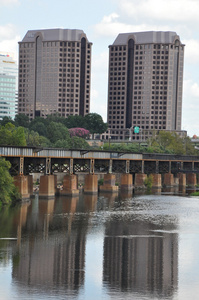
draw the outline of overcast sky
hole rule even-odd
[[[108,46],[113,43],[118,33],[155,30],[164,31],[175,31],[180,36],[181,42],[185,44],[184,80],[183,99],[182,130],[187,130],[190,137],[194,134],[199,135],[199,118],[198,114],[199,110],[199,74],[198,70],[199,64],[199,0],[102,0],[100,1],[94,0],[0,0],[0,51],[14,52],[18,58],[18,41],[22,40],[28,30],[53,28],[82,29],[86,34],[89,41],[93,43],[92,52],[91,104],[91,112],[96,112],[103,116],[104,121],[106,121],[107,115],[108,61]]]

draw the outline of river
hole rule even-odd
[[[54,199],[39,199],[37,194],[30,202],[0,211],[0,300],[23,299],[35,300],[46,299],[83,299],[90,300],[105,299],[178,299],[199,299],[199,197],[190,197],[187,192],[175,194],[167,192],[161,193],[156,191],[152,194],[113,194],[85,195],[81,194],[77,197],[58,197]]]

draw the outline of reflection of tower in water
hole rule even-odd
[[[122,222],[112,221],[106,225],[106,235],[104,241],[104,267],[103,276],[104,284],[108,285],[110,289],[118,289],[121,291],[137,292],[141,294],[152,293],[156,293],[161,297],[172,295],[177,285],[177,265],[178,253],[177,234],[173,233],[164,232],[164,230],[172,230],[175,228],[164,228],[161,233],[157,231],[157,226],[147,222],[140,221]]]
[[[86,227],[81,221],[75,222],[72,220],[75,209],[77,203],[76,199],[67,199],[63,198],[62,203],[60,203],[62,214],[57,214],[53,215],[53,212],[56,211],[56,201],[52,203],[47,200],[40,200],[38,208],[39,210],[37,217],[37,221],[29,237],[22,239],[17,255],[17,264],[16,261],[16,257],[13,257],[13,280],[17,282],[18,286],[22,285],[29,286],[30,290],[34,288],[43,290],[47,293],[51,293],[57,289],[62,290],[67,290],[67,293],[77,293],[80,287],[84,284],[85,254],[86,232]],[[31,222],[31,215],[27,218],[27,222]],[[25,226],[29,227],[29,232],[30,230],[31,224],[29,223]]]

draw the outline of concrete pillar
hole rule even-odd
[[[142,160],[141,169],[141,173],[144,173],[144,160]]]
[[[161,178],[161,174],[152,174],[153,178],[153,180],[152,187],[155,188],[161,188],[162,186]]]
[[[169,161],[169,173],[171,173],[171,161]]]
[[[28,181],[28,192],[30,195],[31,197],[33,194],[33,175],[27,175]]]
[[[77,187],[77,175],[72,174],[70,175],[65,175],[63,179],[63,190],[60,190],[60,195],[72,196],[76,196],[79,195],[79,191]]]
[[[44,197],[54,197],[55,195],[55,182],[54,175],[44,175],[40,177],[39,195],[39,196]]]
[[[133,189],[133,181],[132,174],[126,173],[124,174],[122,174],[121,177],[121,189],[126,190],[126,191],[129,190],[129,191]]]
[[[104,177],[104,181],[102,186],[100,186],[100,191],[105,192],[118,192],[118,186],[115,186],[115,175],[113,174],[105,174]]]
[[[196,186],[197,183],[196,178],[196,173],[187,173],[186,177],[186,181],[187,185],[192,186]]]
[[[135,188],[145,188],[145,186],[144,182],[147,177],[147,174],[140,173],[136,173],[135,176],[135,182],[134,184]]]
[[[178,173],[177,176],[179,179],[179,185],[180,187],[184,186],[185,188],[186,184],[186,174],[182,173]]]
[[[30,196],[28,188],[28,177],[23,175],[16,175],[18,176],[14,176],[14,183],[15,185],[18,189],[21,195],[22,199],[23,200],[28,199]]]
[[[164,179],[163,183],[166,187],[170,187],[174,186],[174,175],[171,173],[165,173],[164,175]]]
[[[93,194],[99,193],[98,192],[98,179],[97,175],[93,174],[88,174],[85,176],[84,193]]]

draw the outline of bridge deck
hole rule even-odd
[[[199,156],[179,155],[170,154],[148,153],[132,153],[113,151],[108,151],[86,150],[60,149],[50,148],[23,147],[4,146],[0,146],[0,156],[5,157],[21,157],[38,158],[54,158],[89,159],[98,159],[103,160],[101,159],[107,160],[105,159],[134,160],[167,161],[195,161],[195,162],[199,161]]]

